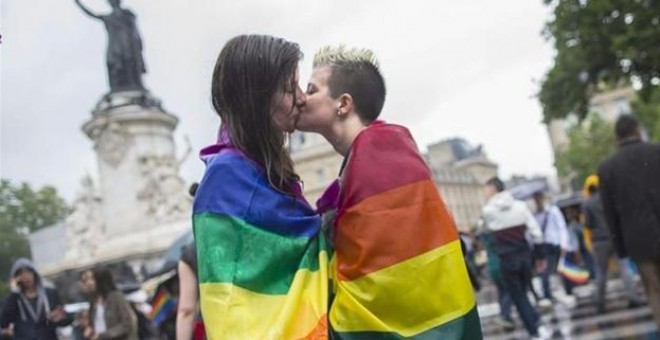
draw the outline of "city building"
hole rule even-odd
[[[591,99],[589,108],[590,114],[595,114],[607,121],[613,123],[620,115],[632,113],[631,102],[635,95],[635,90],[630,87],[624,87],[611,90],[597,94]],[[565,119],[554,119],[547,125],[548,133],[552,147],[555,160],[558,153],[566,149],[570,143],[568,135],[571,129],[579,123],[577,116],[573,114],[569,114]],[[568,177],[559,179],[559,185],[562,192],[572,191],[571,184],[572,178]]]
[[[477,224],[484,203],[483,186],[486,181],[497,174],[497,165],[488,159],[481,146],[473,147],[467,142],[460,138],[452,138],[429,146],[428,151],[424,158],[433,172],[436,184],[449,209],[453,215],[459,230],[467,231]],[[325,188],[337,177],[343,159],[320,135],[296,132],[292,135],[290,145],[297,173],[302,177],[304,194],[310,203],[314,204]]]

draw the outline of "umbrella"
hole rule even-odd
[[[520,184],[509,188],[509,192],[518,200],[525,200],[531,198],[535,193],[540,192],[544,192],[548,190],[548,186],[545,180],[540,180],[536,181],[532,181]]]

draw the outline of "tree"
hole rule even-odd
[[[572,113],[577,115],[581,120],[585,119],[589,111],[589,100],[596,93],[616,87],[636,84],[639,89],[637,93],[640,102],[649,105],[653,100],[653,95],[660,85],[660,12],[660,1],[650,0],[543,0],[546,5],[553,8],[553,14],[547,23],[544,32],[547,38],[553,41],[556,52],[553,66],[543,78],[539,95],[539,99],[543,107],[544,122],[563,118]]]
[[[640,122],[646,129],[649,135],[651,141],[660,142],[660,89],[657,89],[651,93],[648,102],[637,99],[632,102],[633,109]]]
[[[47,226],[53,225],[63,220],[71,211],[71,209],[62,198],[58,196],[56,189],[50,186],[45,186],[36,191],[31,188],[29,184],[25,183],[18,185],[13,185],[7,180],[4,179],[0,181],[0,231],[32,232]]]
[[[605,121],[596,114],[591,114],[587,119],[583,125],[576,125],[570,129],[568,134],[570,143],[567,149],[558,152],[556,158],[556,165],[560,176],[572,178],[579,188],[589,174],[595,174],[600,163],[615,151],[616,147],[616,141],[614,133],[613,124]]]
[[[3,178],[0,182],[0,275],[7,275],[14,261],[20,257],[30,257],[30,251],[27,239],[27,234],[62,221],[71,212],[70,208],[53,187],[45,186],[35,191],[26,182],[16,186]],[[0,298],[8,292],[8,286],[5,279],[0,279]]]

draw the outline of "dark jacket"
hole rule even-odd
[[[605,214],[615,248],[620,257],[630,256],[634,261],[660,261],[660,145],[647,143],[636,139],[622,142],[619,149],[612,157],[601,164],[599,168],[600,186],[601,197]]]
[[[48,320],[47,315],[56,308],[63,306],[61,299],[57,291],[53,289],[44,287],[40,276],[30,261],[23,258],[16,261],[13,266],[10,277],[14,277],[17,271],[22,268],[30,268],[35,274],[35,282],[38,294],[36,305],[27,306],[33,302],[20,292],[12,292],[6,300],[0,314],[0,328],[5,329],[11,324],[14,324],[14,339],[29,340],[57,340],[56,329],[58,327],[66,326],[72,323],[72,318],[68,317],[56,323]]]
[[[104,317],[106,325],[106,331],[98,335],[99,339],[134,340],[138,340],[137,316],[122,294],[118,291],[112,291],[107,296],[104,304],[105,310]],[[89,317],[93,327],[94,316],[96,312],[97,304],[91,304],[89,312]]]
[[[584,204],[585,220],[586,227],[592,231],[591,240],[596,243],[601,242],[606,243],[612,242],[609,229],[605,215],[601,197],[599,192],[595,192]]]

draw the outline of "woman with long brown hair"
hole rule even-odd
[[[80,276],[81,283],[84,293],[88,295],[90,299],[90,307],[87,315],[90,324],[84,324],[84,337],[87,339],[107,339],[138,340],[138,335],[137,318],[130,306],[122,294],[116,288],[112,274],[108,269],[102,268],[98,268],[83,271]]]
[[[202,150],[201,155],[208,167],[195,196],[193,222],[198,260],[198,274],[201,308],[207,335],[211,339],[237,338],[254,339],[327,338],[327,254],[324,240],[319,234],[320,220],[303,196],[291,158],[285,146],[286,134],[292,132],[305,98],[298,84],[298,63],[302,56],[298,45],[280,38],[262,35],[243,35],[231,39],[221,51],[214,68],[211,93],[213,105],[222,122],[217,143]]]

